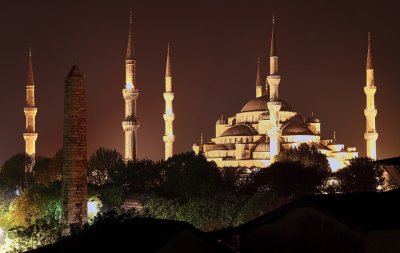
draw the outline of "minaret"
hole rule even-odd
[[[173,156],[173,144],[175,137],[173,131],[173,123],[175,116],[173,112],[173,108],[172,103],[174,98],[174,94],[172,91],[172,79],[170,59],[170,49],[168,44],[166,64],[165,83],[165,91],[163,95],[165,102],[165,112],[163,116],[165,123],[165,133],[163,137],[163,140],[165,144],[165,160]]]
[[[257,73],[256,80],[256,97],[261,97],[263,94],[263,88],[261,78],[261,70],[260,61],[260,57],[258,57]]]
[[[279,154],[280,150],[280,142],[281,130],[279,124],[279,118],[278,114],[281,108],[281,103],[279,99],[279,93],[278,91],[281,78],[278,71],[278,58],[276,49],[275,34],[275,19],[273,16],[272,23],[271,45],[270,52],[270,74],[267,78],[267,82],[269,85],[270,100],[267,105],[270,113],[270,117],[272,124],[272,128],[268,131],[268,135],[270,139],[270,159],[272,164],[275,160],[275,156]]]
[[[126,82],[125,87],[122,91],[125,102],[125,115],[123,123],[122,121],[122,126],[125,133],[125,161],[131,160],[136,162],[137,156],[137,131],[139,127],[139,123],[137,120],[137,114],[136,105],[139,93],[139,91],[136,86],[136,64],[134,48],[133,44],[132,25],[132,13],[130,16],[130,25],[129,30],[127,50],[125,63],[126,69]]]
[[[35,155],[36,151],[35,149],[35,145],[38,135],[35,128],[35,119],[37,112],[37,108],[35,105],[35,96],[34,91],[35,87],[33,74],[32,61],[32,55],[31,50],[29,50],[28,73],[27,77],[26,90],[26,100],[25,105],[24,112],[26,119],[26,127],[24,132],[23,137],[25,141],[25,153],[32,158],[26,161],[25,168],[25,173],[31,173],[35,162]]]
[[[372,54],[371,47],[371,37],[369,32],[368,37],[368,47],[366,69],[366,86],[364,87],[364,91],[366,95],[366,107],[364,112],[366,119],[366,132],[364,133],[364,137],[366,141],[367,150],[366,155],[370,158],[376,160],[377,158],[376,142],[378,138],[378,134],[376,130],[375,119],[377,114],[377,110],[375,106],[374,96],[376,92],[377,87],[375,86],[374,79],[374,70]]]

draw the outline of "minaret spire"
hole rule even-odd
[[[170,58],[170,47],[168,42],[167,51],[166,63],[165,84],[165,91],[163,95],[165,102],[165,112],[163,116],[165,123],[165,133],[163,137],[163,140],[165,144],[165,160],[173,156],[173,143],[175,140],[173,129],[173,123],[175,116],[173,112],[173,107],[172,103],[174,98],[174,94],[172,90],[172,78]]]
[[[130,160],[135,161],[137,158],[137,132],[139,127],[139,123],[137,120],[137,107],[136,105],[139,94],[139,90],[137,89],[136,76],[136,64],[135,53],[133,43],[133,39],[132,28],[133,24],[132,11],[130,14],[130,22],[128,38],[128,42],[125,62],[126,76],[126,80],[125,87],[122,91],[125,102],[125,114],[124,121],[121,123],[125,133],[125,159],[126,161]]]
[[[133,42],[133,35],[132,31],[133,21],[132,12],[130,12],[130,23],[129,28],[128,41],[126,57],[126,60],[134,60],[135,58],[135,52]]]
[[[281,103],[279,99],[279,86],[281,78],[278,71],[278,58],[276,49],[276,45],[275,22],[276,24],[275,16],[273,16],[272,19],[271,45],[270,50],[270,74],[267,78],[267,85],[269,93],[270,100],[267,105],[270,113],[270,119],[272,123],[272,127],[269,129],[268,134],[270,141],[270,160],[272,164],[275,160],[276,156],[280,153],[280,143],[281,131],[279,119],[279,112],[281,108]]]
[[[369,70],[367,69],[371,69],[375,68],[373,66],[373,62],[371,46],[371,34],[372,33],[368,32],[368,45],[367,58],[366,69]]]
[[[275,17],[273,14],[272,19],[272,26],[271,39],[270,56],[271,57],[273,56],[277,56],[276,48],[275,33]]]
[[[26,127],[24,132],[23,137],[25,141],[25,153],[31,158],[26,160],[25,165],[25,184],[27,184],[27,180],[29,176],[33,171],[33,167],[35,163],[36,142],[38,135],[36,131],[35,124],[35,119],[37,112],[37,108],[35,105],[35,87],[33,75],[32,58],[32,54],[31,49],[29,49],[28,66],[28,70],[26,88],[26,96],[24,112],[26,119]]]
[[[371,35],[372,34],[368,33],[368,48],[367,53],[366,76],[366,86],[364,87],[364,91],[366,95],[366,107],[364,112],[366,119],[366,132],[364,133],[364,137],[366,141],[366,155],[371,158],[375,160],[377,159],[377,155],[376,142],[378,138],[378,134],[376,130],[376,120],[377,110],[375,104],[374,96],[376,92],[377,88],[374,81],[374,70],[372,54],[371,45]]]
[[[170,45],[168,42],[167,49],[167,53],[166,68],[166,72],[165,77],[172,77],[171,71],[170,56]]]
[[[260,57],[258,57],[257,73],[256,80],[256,97],[261,97],[263,95],[263,91],[261,77],[261,70],[260,61]]]

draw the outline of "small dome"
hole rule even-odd
[[[269,120],[270,119],[270,115],[266,113],[262,113],[261,115],[260,113],[258,120]]]
[[[263,143],[259,143],[254,150],[254,152],[270,152],[270,144],[266,142],[261,142]]]
[[[223,114],[220,119],[217,120],[216,125],[224,125],[228,124],[228,120],[224,118]]]
[[[306,125],[300,123],[294,122],[296,123],[290,123],[283,128],[283,135],[315,135],[311,131]]]
[[[320,123],[320,122],[319,118],[315,117],[309,117],[306,122],[309,123]]]
[[[255,131],[254,133],[253,129],[246,125],[242,124],[238,125],[236,125],[226,130],[222,133],[221,137],[232,136],[250,136],[255,134]]]
[[[264,111],[266,111],[268,110],[267,105],[269,101],[269,97],[268,97],[265,95],[263,95],[263,96],[255,98],[247,102],[243,108],[242,108],[241,112]],[[292,107],[286,102],[280,99],[279,101],[282,103],[281,110],[279,111],[293,111]]]

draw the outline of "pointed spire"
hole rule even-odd
[[[168,77],[172,77],[171,71],[170,56],[170,46],[168,42],[167,54],[166,67],[166,71],[165,76]]]
[[[33,69],[32,64],[32,53],[31,49],[29,49],[29,53],[28,70],[27,81],[27,85],[34,85]]]
[[[258,61],[257,72],[256,82],[256,86],[262,86],[261,73],[260,58],[261,57],[258,57]]]
[[[368,47],[367,58],[366,69],[372,69],[374,68],[373,63],[372,53],[371,46],[371,34],[372,33],[368,32]]]
[[[135,53],[133,43],[133,38],[132,29],[133,21],[132,12],[130,12],[130,24],[129,28],[128,43],[127,47],[126,60],[135,60]]]
[[[270,57],[275,56],[277,56],[276,48],[275,35],[275,17],[273,14],[272,19],[272,29],[271,40]]]
[[[200,140],[200,144],[203,144],[203,132],[201,132]]]

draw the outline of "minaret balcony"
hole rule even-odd
[[[376,93],[377,87],[375,86],[365,86],[364,89],[365,94],[368,95],[374,95]]]
[[[137,131],[140,125],[139,124],[137,121],[124,121],[122,122],[122,126],[124,130],[125,131]]]
[[[174,93],[172,92],[167,92],[163,93],[164,100],[167,101],[173,101],[174,97]]]
[[[376,117],[377,113],[377,109],[373,108],[366,108],[365,110],[364,108],[364,113],[366,117],[371,117],[369,116]]]
[[[171,143],[175,141],[175,136],[173,135],[164,135],[163,138],[164,143]]]
[[[175,117],[176,116],[172,113],[170,114],[164,113],[163,117],[165,122],[170,122],[174,121]]]
[[[36,140],[38,136],[38,133],[30,132],[27,132],[23,133],[23,136],[24,140],[28,140],[31,139]]]
[[[378,133],[375,131],[367,131],[369,132],[365,132],[364,135],[365,140],[377,140],[378,138]]]
[[[139,95],[139,90],[137,89],[131,88],[133,89],[123,89],[122,94],[123,92],[123,96],[125,100],[137,100],[137,99]]]

